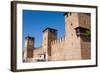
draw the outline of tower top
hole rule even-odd
[[[65,12],[64,15],[66,15],[70,12]]]
[[[54,31],[55,32],[59,31],[56,29],[47,27],[47,28],[42,31],[45,32],[47,30]]]
[[[66,15],[70,14],[70,16],[72,12],[65,12],[64,15]]]
[[[28,36],[24,38],[27,39],[34,40],[34,37]]]

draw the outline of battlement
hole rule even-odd
[[[58,44],[59,44],[65,41],[65,37],[62,37],[62,38],[55,40],[51,41],[51,45]]]

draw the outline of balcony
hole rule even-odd
[[[77,27],[76,29],[75,27],[76,33],[76,35],[79,36],[85,36],[90,37],[90,30],[82,27]]]

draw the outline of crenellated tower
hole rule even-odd
[[[45,52],[46,52],[47,60],[50,60],[51,52],[51,41],[58,39],[57,38],[57,30],[52,28],[46,28],[43,32],[43,44],[42,45]]]
[[[33,56],[34,44],[34,37],[27,36],[25,39],[25,47],[24,52],[25,50],[24,55],[24,56],[26,63],[28,60],[28,62],[32,60],[30,59],[32,59],[34,55]]]
[[[83,13],[71,12],[67,12],[63,15],[65,15],[65,25],[66,33],[65,34],[67,38],[68,38],[66,42],[68,41],[70,42],[66,44],[69,44],[70,48],[74,51],[72,54],[72,58],[70,59],[90,59],[90,55],[92,54],[90,54],[91,48],[91,44],[90,46],[91,42],[90,44],[91,38],[90,34],[91,20],[90,22],[91,18],[90,20],[91,16],[90,18],[91,15],[88,13]]]

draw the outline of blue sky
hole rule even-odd
[[[29,33],[29,36],[35,37],[35,47],[40,47],[42,44],[43,32],[42,31],[46,28],[48,27],[53,28],[58,30],[58,34],[57,32],[58,36],[57,34],[58,38],[59,38],[63,37],[65,32],[65,27],[64,14],[63,16],[64,12],[59,12],[45,11],[39,11],[27,10],[23,10],[23,44],[24,46],[25,37],[28,36]]]

